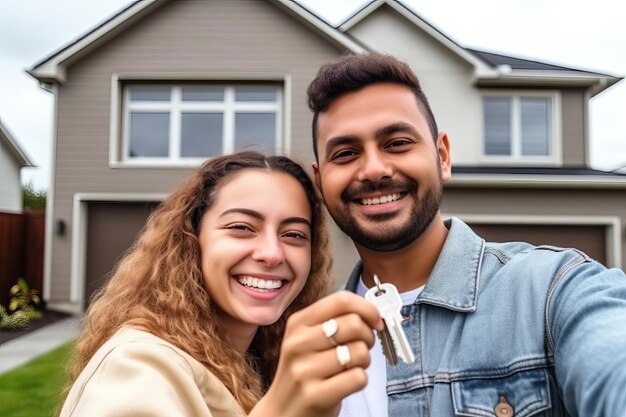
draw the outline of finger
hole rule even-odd
[[[324,330],[324,323],[311,326],[301,326],[292,329],[286,333],[283,340],[282,349],[284,355],[294,355],[308,352],[321,351],[334,347],[340,344],[345,344],[355,341],[362,341],[369,347],[373,346],[375,339],[374,331],[363,320],[358,314],[351,313],[333,319],[336,325],[336,332],[329,337]]]
[[[347,347],[349,354],[349,359],[348,363],[344,365],[340,363],[337,348],[331,348],[320,352],[316,352],[301,357],[292,364],[292,375],[293,381],[299,381],[305,384],[311,381],[318,381],[330,378],[348,369],[356,367],[365,369],[369,366],[370,362],[369,348],[363,341],[356,341],[341,346]]]
[[[344,398],[353,393],[363,389],[367,384],[367,375],[364,369],[360,367],[354,367],[339,373],[312,386],[309,392],[312,404],[318,404],[320,409],[331,409],[338,406]]]
[[[311,326],[316,324],[320,324],[329,319],[350,313],[358,314],[369,327],[381,330],[384,326],[378,310],[372,303],[357,295],[347,291],[341,291],[323,298],[294,314],[289,318],[288,325],[290,321],[294,325],[304,325]]]

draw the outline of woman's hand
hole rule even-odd
[[[276,376],[267,393],[251,412],[250,417],[271,416],[297,417],[310,416],[336,416],[339,412],[341,400],[352,393],[364,388],[367,383],[366,369],[370,362],[369,350],[373,344],[375,339],[372,329],[382,330],[383,326],[382,320],[375,306],[361,297],[346,291],[342,291],[333,294],[292,315],[288,320],[281,350]]]

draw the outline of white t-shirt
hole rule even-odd
[[[386,359],[382,351],[382,345],[377,337],[376,341],[370,351],[371,361],[370,365],[366,370],[368,378],[368,385],[362,390],[354,393],[343,400],[339,417],[383,417],[388,415],[386,387]],[[425,286],[406,292],[400,294],[404,306],[413,304]],[[361,296],[364,296],[368,289],[360,278],[357,287],[356,293]]]

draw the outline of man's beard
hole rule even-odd
[[[426,194],[420,199],[417,194],[418,188],[414,181],[407,179],[400,181],[393,181],[389,179],[384,179],[377,183],[364,183],[357,189],[346,189],[341,195],[341,205],[332,206],[327,203],[327,209],[337,225],[345,233],[357,244],[373,251],[382,252],[389,252],[405,248],[419,238],[429,226],[439,211],[442,198],[443,186],[439,176],[437,183],[427,190]],[[399,189],[407,193],[402,199],[411,198],[414,202],[409,217],[404,223],[391,228],[376,225],[363,228],[350,214],[350,206],[354,200],[352,196],[366,193],[381,192],[385,194],[397,193]],[[377,215],[369,215],[370,220],[382,222],[393,218],[397,213],[388,213]]]

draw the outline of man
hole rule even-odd
[[[345,287],[360,294],[374,285],[373,274],[395,285],[403,297],[402,324],[417,360],[387,367],[379,347],[373,350],[367,389],[343,401],[342,416],[481,416],[626,416],[626,278],[621,270],[608,270],[579,251],[517,243],[487,243],[456,217],[445,222],[439,212],[444,183],[451,178],[450,141],[445,132],[439,132],[427,100],[411,68],[394,58],[377,54],[348,55],[322,67],[308,89],[309,106],[313,112],[314,177],[328,209],[338,226],[352,239],[361,258]]]

